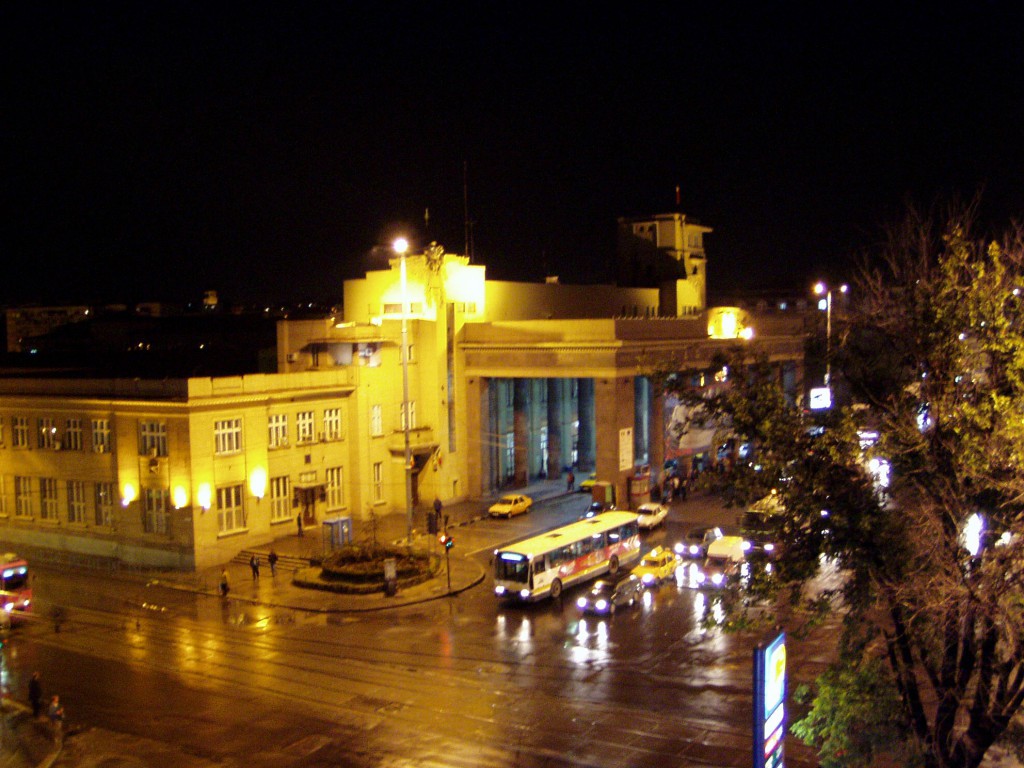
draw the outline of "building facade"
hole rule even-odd
[[[15,548],[37,547],[146,565],[190,569],[227,561],[239,551],[294,532],[299,521],[311,529],[332,518],[370,519],[376,515],[410,512],[418,528],[435,497],[445,502],[478,498],[540,478],[594,471],[620,507],[642,503],[673,447],[667,441],[665,396],[655,385],[655,371],[708,368],[723,350],[748,342],[778,365],[782,380],[797,398],[802,376],[803,330],[800,318],[755,316],[735,308],[705,308],[690,276],[677,278],[673,296],[690,295],[687,305],[666,301],[665,283],[657,288],[487,282],[484,268],[432,244],[423,253],[394,259],[389,267],[344,283],[344,316],[277,322],[277,373],[171,379],[0,379],[0,538]]]

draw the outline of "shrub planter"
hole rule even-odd
[[[349,594],[369,594],[385,591],[384,562],[391,557],[396,561],[397,585],[399,589],[406,588],[422,583],[436,576],[440,569],[440,558],[404,547],[388,546],[369,546],[356,544],[343,546],[327,555],[320,566],[297,571],[292,581],[298,586]]]

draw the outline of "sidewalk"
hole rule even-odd
[[[451,568],[450,583],[444,565],[435,577],[419,585],[399,588],[398,593],[390,597],[382,591],[369,594],[345,594],[296,586],[291,579],[297,569],[308,567],[311,559],[321,556],[325,551],[321,528],[306,528],[302,537],[292,533],[269,544],[243,551],[228,563],[204,569],[194,574],[163,573],[148,581],[165,587],[219,597],[219,587],[222,567],[227,569],[230,588],[227,600],[314,613],[335,613],[377,611],[405,606],[458,594],[482,582],[487,575],[475,560],[457,553],[445,558]],[[404,514],[397,513],[379,516],[372,520],[352,520],[352,542],[375,541],[380,544],[405,543],[409,538],[408,520]],[[449,532],[482,519],[495,498],[455,503],[444,507],[441,518],[446,517]],[[539,482],[515,491],[531,496],[535,502],[568,493],[563,479]],[[414,513],[412,535],[415,544],[429,548],[435,536],[426,533],[426,511],[418,510]],[[251,553],[256,553],[260,560],[259,578],[254,580],[248,561]],[[279,557],[276,576],[271,575],[268,558],[271,548]]]

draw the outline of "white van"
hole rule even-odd
[[[750,544],[741,536],[730,535],[719,538],[709,544],[703,566],[697,580],[701,586],[712,587],[722,587],[742,574]]]

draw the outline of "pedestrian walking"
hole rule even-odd
[[[268,561],[271,573],[272,576],[276,576],[276,564],[278,560],[278,556],[273,547],[268,555]]]
[[[569,470],[567,477],[567,492],[573,492],[575,483],[575,478],[574,474],[572,470]]]
[[[222,597],[227,597],[229,590],[229,581],[227,569],[222,567],[221,575],[220,580],[220,593]]]
[[[301,512],[296,518],[298,533],[298,537],[303,537],[303,525]]]
[[[58,695],[53,695],[48,710],[48,715],[51,725],[54,739],[58,744],[62,742],[63,734],[64,710],[60,702]]]
[[[39,719],[42,709],[42,703],[43,697],[40,673],[37,671],[33,673],[28,686],[28,696],[34,719]]]
[[[249,561],[252,572],[253,579],[256,580],[259,578],[260,561],[258,556],[254,554],[250,557],[250,561]]]

